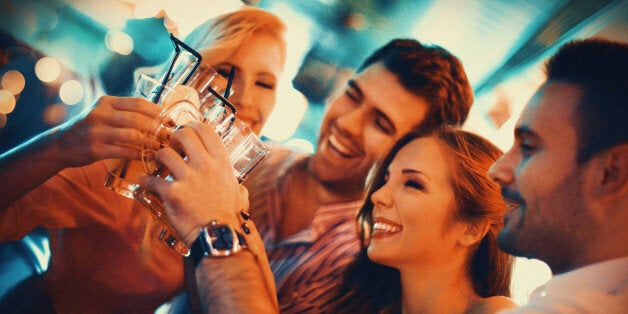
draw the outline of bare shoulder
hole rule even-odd
[[[465,313],[469,314],[473,314],[496,313],[502,310],[511,308],[518,307],[518,304],[511,299],[507,297],[501,296],[495,296],[491,297],[485,298],[480,299],[472,304],[470,306]]]

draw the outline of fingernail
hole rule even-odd
[[[250,230],[247,224],[245,223],[243,223],[242,226],[243,229],[246,234],[250,234]]]
[[[251,218],[251,216],[249,212],[244,210],[241,210],[241,216],[242,216],[244,220],[250,220]]]

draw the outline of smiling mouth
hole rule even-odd
[[[330,147],[340,155],[345,158],[351,158],[356,156],[359,154],[355,153],[350,147],[344,145],[339,141],[337,137],[332,134],[328,136],[328,142]]]
[[[401,226],[388,224],[389,223],[379,222],[374,222],[373,225],[372,230],[372,234],[390,234],[399,232],[402,230]]]

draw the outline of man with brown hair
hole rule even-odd
[[[504,251],[518,256],[540,259],[548,264],[555,276],[545,285],[536,290],[528,304],[514,312],[595,313],[625,313],[628,309],[628,133],[626,121],[628,116],[628,44],[599,39],[590,39],[567,43],[546,64],[547,79],[527,105],[515,126],[515,142],[512,148],[492,166],[489,175],[502,186],[503,198],[512,204],[514,208],[505,216],[505,227],[498,235],[498,243]]]

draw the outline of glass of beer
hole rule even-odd
[[[236,119],[235,112],[226,106],[214,105],[203,113],[183,103],[175,107],[170,107],[162,112],[156,122],[152,131],[155,140],[159,142],[162,147],[168,146],[171,134],[184,125],[192,121],[201,121],[214,124],[214,131],[221,135],[223,144],[227,150],[234,173],[240,183],[244,181],[248,175],[269,153],[269,149],[257,135],[241,120]],[[151,214],[161,222],[164,228],[159,238],[166,244],[185,256],[189,255],[189,248],[176,233],[169,222],[163,210],[163,205],[157,196],[139,186],[134,193],[135,198],[147,208]],[[162,177],[168,180],[172,179],[168,170],[154,159],[156,151],[153,147],[146,145],[141,153],[146,173],[155,176]]]
[[[110,159],[105,161],[107,165],[107,173],[105,179],[105,186],[119,194],[129,198],[133,198],[133,192],[137,187],[138,180],[144,172],[144,168],[141,160],[123,159]],[[182,101],[192,105],[191,95],[182,93],[171,86],[162,84],[161,82],[147,75],[142,74],[139,79],[133,96],[146,99],[161,106],[165,104],[170,105]]]

